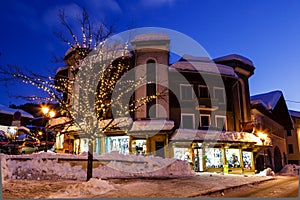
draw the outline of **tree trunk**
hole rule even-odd
[[[87,172],[87,181],[88,181],[92,178],[93,166],[93,142],[90,138],[88,144],[89,147],[88,154]]]

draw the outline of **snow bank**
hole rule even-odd
[[[102,164],[98,167],[93,169],[93,177],[98,178],[116,178],[149,177],[177,177],[194,175],[195,171],[191,170],[187,162],[171,158],[164,158],[152,156],[130,155],[124,155],[117,152],[110,153],[99,155],[95,154],[94,158],[98,159]],[[86,162],[87,154],[78,155],[43,153],[35,153],[37,154],[25,155],[13,155],[15,156],[1,154],[2,168],[2,174],[3,180],[16,179],[41,180],[86,180],[86,169],[82,169],[81,165],[72,166],[69,162],[60,163],[58,158],[79,159],[83,159],[83,163]],[[17,158],[22,158],[22,161],[15,159]]]
[[[85,196],[94,196],[103,194],[112,190],[115,190],[115,184],[109,182],[104,180],[93,178],[91,178],[88,182],[76,183],[77,184],[68,185],[66,189],[64,190],[59,190],[57,193],[50,196],[47,198],[76,198]]]
[[[275,176],[274,170],[273,172],[271,168],[268,168],[262,171],[255,175],[260,176]]]
[[[289,165],[285,165],[279,173],[280,175],[289,176],[298,176],[299,174],[300,166],[293,164],[287,164]]]

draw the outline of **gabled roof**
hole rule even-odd
[[[293,123],[289,112],[282,92],[278,90],[277,91],[273,91],[266,93],[255,95],[250,97],[251,101],[251,108],[255,108],[274,120],[275,121],[283,126],[285,130],[289,130],[293,129]]]
[[[289,110],[290,115],[293,117],[300,118],[300,111]]]
[[[18,111],[20,112],[22,117],[30,118],[34,118],[33,115],[32,115],[28,113],[23,110],[19,109],[15,109],[7,107],[1,104],[0,105],[0,113],[10,115],[14,115],[15,112]]]
[[[274,109],[274,108],[278,102],[281,96],[283,96],[282,92],[280,91],[274,91],[270,92],[256,95],[250,97],[251,101],[251,104],[255,104],[260,103],[264,105],[262,106],[265,106],[267,110],[271,110]]]

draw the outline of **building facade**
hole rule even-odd
[[[256,130],[263,132],[271,138],[272,142],[272,146],[263,148],[265,149],[257,155],[257,160],[256,164],[258,169],[263,169],[264,162],[267,167],[272,168],[275,172],[279,172],[286,163],[287,165],[287,155],[286,142],[285,131],[293,129],[293,126],[284,97],[281,91],[273,91],[271,92],[251,96],[251,105],[252,119]]]
[[[248,79],[253,75],[255,67],[250,60],[242,56],[234,54],[218,58],[213,60],[207,57],[199,57],[191,55],[184,55],[176,62],[170,64],[170,38],[164,34],[144,34],[134,37],[131,43],[134,50],[125,56],[132,61],[134,72],[133,80],[138,81],[140,76],[145,78],[144,83],[135,89],[133,100],[137,101],[142,98],[160,93],[164,94],[162,98],[156,98],[146,103],[132,113],[131,117],[124,126],[124,129],[111,129],[94,139],[94,152],[101,153],[116,151],[125,154],[129,153],[167,157],[173,157],[186,160],[190,163],[191,167],[197,171],[223,171],[231,173],[255,173],[255,154],[271,144],[270,138],[266,138],[264,145],[258,135],[254,134],[252,125],[249,88]],[[72,153],[80,153],[86,151],[88,142],[76,127],[72,126],[67,127],[68,118],[52,119],[52,127],[57,129],[57,146],[57,151]],[[77,55],[69,51],[66,56],[66,66],[59,69],[56,75],[70,78],[74,78],[74,68],[76,64],[70,59]],[[71,98],[66,93],[66,98]],[[105,119],[101,123],[106,124]]]
[[[300,113],[299,111],[295,111],[291,110],[289,112],[293,121],[294,127],[294,129],[286,131],[286,141],[287,149],[288,155],[287,153],[288,164],[293,164],[300,165],[300,145],[299,147],[300,141]]]

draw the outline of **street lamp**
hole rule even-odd
[[[263,168],[266,169],[266,165],[265,152],[265,142],[267,138],[267,134],[260,132],[257,133],[257,134],[262,142],[263,152]]]
[[[44,152],[47,152],[48,148],[48,127],[49,123],[48,123],[51,118],[55,117],[56,114],[55,111],[51,110],[47,107],[42,107],[42,110],[43,114],[47,119],[48,120],[46,126],[46,132],[45,147]]]

